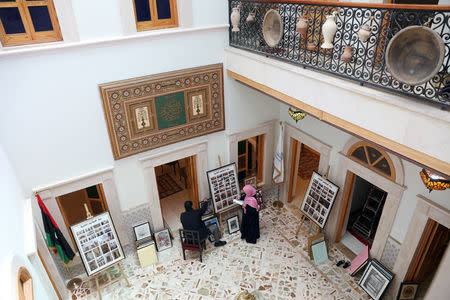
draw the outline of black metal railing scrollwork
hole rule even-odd
[[[239,31],[233,33],[231,25],[229,31],[229,42],[230,46],[254,52],[320,71],[325,72],[369,86],[383,89],[387,91],[434,103],[446,108],[450,107],[450,77],[449,73],[450,55],[450,10],[444,10],[435,6],[437,10],[431,9],[404,9],[390,5],[380,6],[360,3],[354,6],[345,6],[338,3],[328,4],[323,2],[319,4],[299,1],[273,1],[229,0],[229,17],[236,6],[240,5],[240,20]],[[398,81],[391,76],[385,62],[385,52],[389,42],[400,30],[412,25],[423,25],[431,19],[430,26],[444,41],[445,51],[443,63],[439,71],[432,79],[425,83],[413,86]],[[264,16],[269,9],[275,9],[280,14],[284,27],[282,40],[277,46],[272,48],[268,46],[263,37],[262,28]],[[335,35],[332,49],[324,49],[320,47],[323,41],[322,26],[327,16],[336,10],[337,31]],[[308,26],[306,33],[302,35],[297,31],[296,26],[300,15],[307,16]],[[364,23],[371,27],[369,38],[364,43],[358,38],[358,31]],[[342,60],[342,54],[347,46],[352,46],[353,55],[350,61]],[[254,17],[247,22],[247,18],[253,11]]]

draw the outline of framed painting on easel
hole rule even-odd
[[[215,210],[218,213],[227,210],[237,205],[232,200],[240,197],[239,186],[236,169],[236,163],[232,163],[213,170],[207,171],[207,176]]]
[[[70,226],[71,231],[73,236],[86,272],[89,277],[99,272],[108,268],[124,259],[125,257],[116,231],[110,215],[108,211],[82,221],[76,224]]]
[[[317,173],[313,172],[306,194],[301,207],[301,211],[309,218],[321,228],[323,228],[325,225],[334,202],[340,188],[328,180],[324,178]]]

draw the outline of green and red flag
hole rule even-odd
[[[73,259],[75,255],[72,249],[64,237],[58,226],[47,209],[45,205],[37,193],[36,196],[42,214],[42,218],[44,226],[47,245],[50,249],[51,247],[55,253],[59,255],[59,256],[66,265]]]

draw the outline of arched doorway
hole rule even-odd
[[[344,197],[344,206],[341,215],[336,241],[340,241],[357,255],[367,244],[371,249],[384,206],[387,195],[386,191],[369,181],[359,176],[352,172],[348,172],[349,180],[347,187],[347,192]],[[345,155],[368,169],[381,175],[390,180],[395,181],[395,170],[389,156],[385,151],[374,145],[364,141],[360,141],[352,145]]]
[[[403,181],[403,169],[400,159],[392,155],[375,145],[356,138],[351,138],[342,151],[338,155],[338,173],[335,181],[342,189],[342,193],[339,194],[334,207],[330,215],[327,231],[333,241],[339,242],[347,231],[353,231],[358,238],[354,238],[359,244],[351,250],[357,252],[364,247],[364,243],[371,246],[371,256],[380,259],[390,232],[404,190]]]

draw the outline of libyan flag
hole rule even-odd
[[[53,249],[54,252],[58,254],[62,261],[67,265],[73,259],[75,255],[72,249],[64,237],[58,226],[52,217],[41,199],[39,195],[36,195],[40,209],[42,214],[42,218],[44,226],[47,245],[48,247]]]

